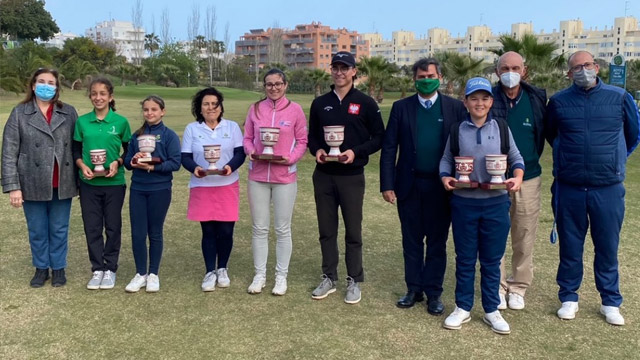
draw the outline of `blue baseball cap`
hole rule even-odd
[[[475,92],[480,91],[484,91],[488,92],[493,97],[492,91],[491,84],[486,78],[480,77],[475,77],[468,80],[465,87],[465,97]]]

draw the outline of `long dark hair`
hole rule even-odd
[[[213,87],[207,87],[197,92],[194,96],[192,100],[192,105],[191,110],[192,114],[199,123],[204,122],[204,118],[201,112],[202,101],[205,96],[210,95],[216,96],[218,101],[221,112],[217,122],[221,121],[224,112],[223,99],[223,94]]]
[[[144,103],[148,101],[152,101],[157,104],[160,108],[161,110],[165,110],[165,105],[164,100],[160,97],[156,95],[150,95],[140,102],[140,106],[144,106]],[[146,119],[145,121],[143,117],[143,122],[141,127],[135,131],[135,135],[138,136],[144,134],[144,131],[146,127]]]
[[[60,91],[60,85],[59,76],[58,72],[54,69],[44,68],[40,68],[34,72],[29,81],[28,87],[26,89],[26,94],[25,99],[20,103],[24,104],[32,102],[35,97],[35,94],[33,88],[36,82],[38,76],[44,73],[48,73],[53,75],[56,81],[56,91],[54,97],[50,101],[51,103],[55,103],[58,108],[62,108],[63,104],[59,99]]]
[[[263,80],[263,85],[266,86],[266,78],[271,75],[279,75],[285,85],[288,83],[286,75],[283,71],[277,68],[272,68],[264,75]],[[268,99],[268,98],[265,94],[265,97],[259,100],[252,105],[256,118],[259,118],[258,106],[260,102],[264,101]],[[287,99],[288,101],[284,108],[286,108],[291,104],[291,100]]]
[[[91,95],[91,90],[94,85],[98,84],[102,84],[106,87],[109,94],[109,95],[113,96],[114,91],[114,87],[112,83],[108,78],[104,77],[98,77],[94,79],[93,79],[90,84],[88,88],[88,92],[89,98]],[[111,110],[115,112],[116,110],[115,104],[115,100],[113,99],[109,102],[109,106]]]

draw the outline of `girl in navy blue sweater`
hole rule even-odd
[[[159,288],[158,272],[163,248],[163,225],[171,200],[172,172],[179,170],[181,162],[180,140],[176,133],[164,125],[162,120],[165,113],[165,105],[163,99],[154,95],[150,95],[141,102],[144,120],[143,124],[132,136],[124,163],[125,167],[129,170],[133,170],[131,181],[130,198],[129,202],[132,243],[132,248],[137,272],[135,276],[126,287],[126,292],[137,292],[142,287],[146,287],[146,292],[157,292]],[[156,161],[150,162],[137,162],[147,154],[140,151],[138,141],[139,135],[155,135],[155,150],[150,154]],[[147,235],[149,239],[149,249],[146,243]],[[147,270],[147,259],[149,259],[149,266]]]

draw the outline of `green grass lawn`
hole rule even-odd
[[[385,203],[379,193],[378,166],[379,154],[373,155],[366,171],[367,186],[363,226],[366,281],[362,286],[363,298],[358,306],[343,303],[345,267],[341,261],[338,291],[321,302],[310,299],[310,291],[320,282],[320,252],[311,177],[315,162],[309,154],[299,164],[299,188],[293,220],[293,252],[288,280],[289,288],[284,298],[270,295],[274,280],[275,242],[271,236],[267,286],[262,295],[248,295],[246,289],[254,275],[251,248],[251,222],[246,195],[247,164],[241,166],[241,215],[235,230],[234,247],[229,265],[231,287],[204,294],[199,288],[205,269],[200,251],[200,224],[186,220],[189,175],[184,169],[175,174],[172,203],[165,225],[164,255],[160,270],[161,290],[155,294],[127,294],[123,289],[135,273],[130,240],[128,200],[123,209],[123,239],[116,289],[105,291],[89,291],[84,287],[91,276],[78,200],[74,198],[69,238],[68,284],[61,288],[32,289],[27,285],[33,273],[23,211],[11,208],[6,194],[0,201],[0,359],[75,358],[79,359],[108,358],[168,359],[175,358],[255,359],[326,358],[365,359],[460,359],[637,358],[640,347],[640,237],[640,164],[637,153],[628,160],[626,215],[619,254],[622,292],[625,299],[622,311],[628,325],[616,328],[605,323],[599,312],[600,300],[593,281],[593,248],[589,239],[585,247],[585,272],[579,312],[575,321],[561,321],[554,315],[559,305],[555,280],[559,247],[549,244],[548,236],[552,221],[550,210],[550,148],[543,154],[543,206],[534,257],[535,281],[527,294],[525,310],[502,312],[513,330],[510,336],[495,335],[483,322],[478,284],[472,321],[456,332],[442,329],[443,318],[428,315],[423,304],[407,310],[396,309],[395,302],[405,290],[400,229],[395,206]],[[142,123],[139,102],[150,93],[164,96],[167,106],[166,124],[180,134],[192,119],[189,100],[197,88],[173,89],[144,86],[116,87],[117,110],[129,119],[133,130]],[[243,124],[249,105],[262,94],[224,88],[225,117]],[[447,314],[454,308],[454,243],[449,240],[449,259],[443,294]],[[92,108],[84,92],[66,90],[61,99],[75,106],[81,115]],[[21,98],[11,94],[0,96],[0,127],[4,125],[12,108]],[[307,112],[313,97],[306,95],[291,95]],[[396,95],[386,99],[381,107],[385,121]]]

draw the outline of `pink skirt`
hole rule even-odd
[[[238,221],[239,215],[239,182],[237,181],[229,185],[213,187],[194,187],[190,189],[190,193],[187,212],[187,219],[194,221]]]

